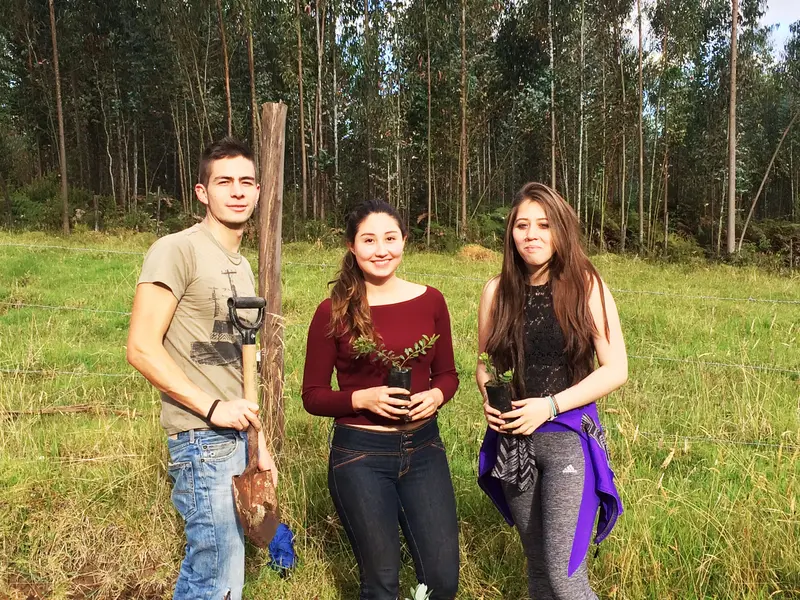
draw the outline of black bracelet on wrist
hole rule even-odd
[[[210,423],[211,422],[211,418],[217,406],[221,401],[220,399],[216,399],[212,404],[206,416],[206,420]]]

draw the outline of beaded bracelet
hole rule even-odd
[[[551,421],[555,419],[558,413],[557,412],[556,406],[552,395],[549,395],[546,397],[550,405],[551,411],[551,417],[547,421]]]

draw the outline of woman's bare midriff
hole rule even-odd
[[[414,430],[429,422],[433,417],[405,423],[400,423],[395,426],[373,425],[351,424],[345,424],[345,426],[372,431],[383,432],[394,432]]]

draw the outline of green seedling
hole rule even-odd
[[[422,338],[415,343],[413,347],[407,348],[399,355],[386,348],[385,345],[376,343],[373,339],[363,336],[358,337],[353,343],[353,347],[357,356],[366,356],[373,355],[387,366],[392,366],[398,369],[403,369],[407,362],[414,358],[424,355],[431,349],[439,337],[439,333],[432,336],[423,334]]]
[[[479,355],[479,359],[484,365],[490,376],[490,382],[495,382],[499,384],[507,384],[512,382],[514,372],[512,368],[502,373],[500,373],[487,353],[484,352]]]

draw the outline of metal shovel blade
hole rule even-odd
[[[248,431],[248,462],[243,474],[232,476],[232,483],[235,504],[240,523],[247,538],[255,545],[260,548],[267,548],[277,530],[280,520],[276,490],[273,484],[271,471],[259,471],[257,467],[257,456],[258,438],[254,428],[250,427]]]
[[[235,503],[240,522],[247,538],[255,545],[260,548],[267,548],[277,530],[280,520],[276,492],[272,482],[272,474],[268,471],[258,471],[233,477],[233,490]]]

